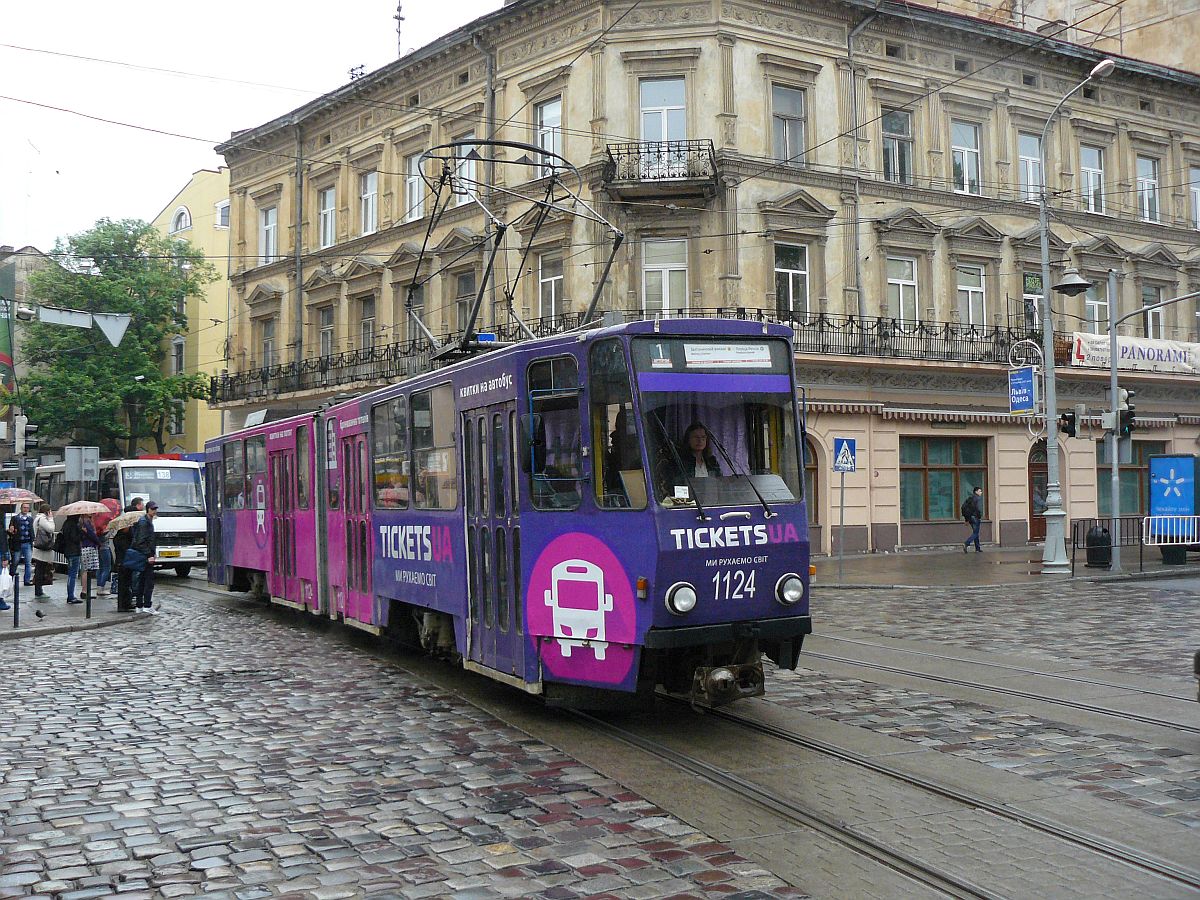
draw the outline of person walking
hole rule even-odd
[[[157,515],[158,503],[151,501],[145,504],[145,516],[133,524],[130,547],[125,554],[125,564],[133,570],[133,598],[135,607],[143,612],[153,614],[152,599],[154,587],[154,565],[156,554],[156,535],[153,522]]]
[[[84,602],[75,596],[75,590],[81,567],[82,560],[83,530],[79,515],[72,515],[67,517],[62,529],[56,539],[56,543],[61,545],[58,549],[66,559],[68,567],[67,576],[67,595],[66,602],[71,605]]]
[[[977,486],[963,503],[960,510],[966,523],[970,526],[972,530],[970,535],[963,544],[963,552],[967,554],[970,544],[974,543],[976,552],[982,552],[979,537],[980,528],[983,515],[983,488]]]
[[[54,559],[55,527],[49,504],[43,501],[37,505],[37,514],[34,520],[34,528],[33,549],[35,598],[44,600],[46,595],[43,588],[53,583]]]
[[[31,512],[30,503],[26,502],[20,505],[20,512],[12,518],[17,523],[19,539],[19,556],[24,565],[23,586],[32,586],[32,575],[31,568],[34,531],[34,517]]]

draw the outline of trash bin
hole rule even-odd
[[[1187,549],[1185,545],[1165,545],[1160,547],[1163,565],[1185,565],[1187,561],[1186,557]]]
[[[1087,567],[1100,568],[1111,568],[1112,548],[1110,530],[1098,524],[1092,527],[1087,533],[1085,539]]]

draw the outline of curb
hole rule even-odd
[[[10,629],[6,631],[0,631],[0,642],[28,638],[94,630],[137,620],[133,619],[115,619],[99,621],[86,621],[80,624],[60,625],[55,625],[32,628]]]

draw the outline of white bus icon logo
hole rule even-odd
[[[572,559],[558,564],[551,571],[551,589],[544,591],[545,603],[552,609],[554,635],[558,642],[563,656],[569,658],[573,648],[591,644],[596,660],[605,659],[605,613],[613,610],[613,596],[605,592],[603,571],[597,566],[584,560]]]

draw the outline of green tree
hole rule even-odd
[[[91,312],[128,313],[133,318],[119,347],[113,348],[99,330],[30,322],[20,348],[30,373],[21,384],[21,400],[30,419],[41,426],[43,435],[99,446],[103,455],[134,455],[139,438],[153,438],[159,452],[165,452],[166,431],[177,402],[206,396],[208,378],[198,374],[162,375],[168,337],[187,332],[186,298],[201,295],[204,286],[218,277],[214,268],[186,241],[164,236],[144,221],[100,219],[91,230],[58,241],[54,253],[61,263],[31,277],[31,295],[38,304]]]

